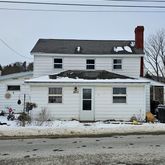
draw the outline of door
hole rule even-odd
[[[93,100],[93,89],[91,88],[82,88],[81,93],[81,104],[80,117],[80,121],[94,121],[94,115]]]

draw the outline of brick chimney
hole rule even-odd
[[[144,47],[144,37],[143,33],[144,31],[144,27],[142,26],[137,26],[135,29],[135,47],[138,49],[143,49]]]
[[[135,47],[138,49],[142,49],[143,51],[144,47],[144,33],[143,35],[144,31],[144,26],[137,26],[135,29]],[[144,75],[144,57],[141,57],[140,62],[140,77],[143,77]]]

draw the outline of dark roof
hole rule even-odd
[[[98,79],[135,79],[133,78],[121,75],[106,71],[106,70],[89,71],[85,70],[68,70],[63,72],[62,72],[58,74],[50,75],[49,76],[50,79],[54,79],[65,77],[76,79],[78,78],[81,79],[93,80]]]
[[[135,41],[131,40],[127,41],[128,40],[82,40],[64,39],[39,39],[38,41],[32,50],[31,53],[49,53],[68,54],[142,54],[144,53],[142,49],[136,49],[135,46]],[[121,51],[117,51],[117,53],[114,49],[117,47],[121,47],[124,49]],[[131,50],[131,52],[123,48],[128,45]]]

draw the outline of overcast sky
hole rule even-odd
[[[79,39],[116,40],[121,39],[125,40],[134,39],[134,31],[135,27],[139,25],[143,25],[145,29],[145,39],[150,35],[163,28],[165,28],[165,12],[143,12],[146,11],[165,11],[165,9],[161,9],[143,8],[139,9],[135,8],[122,8],[100,7],[59,6],[41,5],[28,5],[0,3],[0,64],[3,66],[11,63],[18,62],[24,62],[22,61],[32,62],[33,58],[30,54],[31,50],[39,38],[69,39]],[[121,2],[117,3],[106,0],[79,0],[75,1],[71,0],[56,0],[52,1],[40,0],[32,0],[38,2],[47,2],[68,3],[103,4],[138,5],[154,5],[165,6],[165,2],[163,3],[135,3],[130,2],[126,4],[126,2]],[[38,11],[16,10],[8,10],[11,9],[33,9],[56,10],[64,10],[66,12],[56,11]],[[66,10],[80,10],[81,12],[67,12]],[[137,10],[142,12],[120,12],[123,11],[131,11],[130,10],[134,11]],[[82,12],[82,11],[88,10],[90,12]],[[114,10],[119,12],[109,12]],[[102,12],[106,10],[108,12]]]

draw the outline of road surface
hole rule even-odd
[[[0,165],[48,165],[165,165],[165,135],[131,135],[127,136],[117,136],[102,138],[78,138],[48,139],[28,139],[6,140],[0,140]]]

